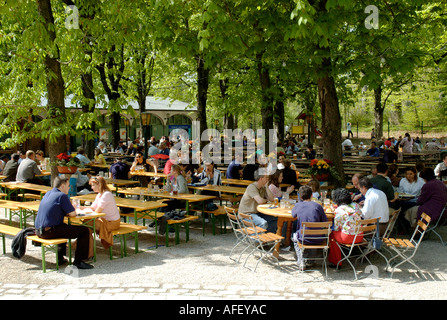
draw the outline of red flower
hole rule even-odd
[[[60,154],[56,156],[60,161],[65,160],[65,161],[69,161],[71,157],[72,156],[70,156],[65,153],[60,153]]]

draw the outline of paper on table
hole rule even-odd
[[[91,215],[93,212],[94,211],[90,208],[85,208],[83,209],[77,209],[76,211],[77,215],[81,215],[79,214],[86,215]]]

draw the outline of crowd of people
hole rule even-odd
[[[423,212],[431,216],[434,221],[438,218],[447,202],[447,192],[444,183],[438,178],[447,173],[447,156],[434,168],[425,168],[421,162],[414,167],[405,167],[403,177],[399,175],[398,165],[380,161],[372,169],[370,175],[354,174],[351,181],[354,189],[339,188],[332,191],[331,198],[336,207],[334,215],[329,260],[334,266],[341,260],[341,254],[334,242],[349,243],[353,241],[356,223],[361,219],[378,218],[380,235],[386,230],[391,212],[400,208],[401,212],[398,225],[400,232],[409,234]],[[277,232],[277,221],[275,217],[257,212],[258,205],[288,197],[293,193],[298,193],[298,200],[291,212],[298,219],[293,223],[292,241],[302,241],[300,230],[302,221],[319,222],[328,221],[323,208],[316,200],[320,199],[320,183],[314,179],[303,185],[299,184],[297,170],[291,160],[300,151],[306,159],[314,159],[318,156],[312,145],[303,138],[290,137],[283,143],[279,143],[277,153],[267,155],[260,150],[245,156],[248,163],[243,165],[243,155],[236,153],[228,167],[225,175],[227,179],[241,179],[253,181],[247,188],[238,205],[239,212],[252,215],[255,224],[269,232]],[[212,158],[204,158],[200,151],[194,155],[190,153],[186,161],[182,158],[183,154],[175,149],[167,137],[156,140],[154,136],[148,143],[148,158],[144,158],[144,146],[137,139],[126,144],[121,140],[116,150],[108,149],[102,140],[95,148],[93,161],[89,159],[82,147],[77,148],[76,159],[82,165],[105,164],[105,155],[110,152],[119,153],[123,157],[116,157],[110,168],[110,177],[116,179],[131,179],[131,171],[163,171],[167,176],[167,185],[178,193],[189,193],[188,184],[222,185],[222,173],[216,167]],[[48,238],[62,237],[78,239],[74,264],[80,268],[92,268],[86,261],[92,256],[92,242],[91,231],[78,227],[69,227],[63,224],[61,217],[74,214],[76,208],[68,199],[68,180],[59,176],[53,183],[53,190],[43,197],[36,221],[37,235]],[[89,208],[93,211],[107,214],[96,223],[96,230],[104,247],[108,248],[112,243],[111,232],[119,227],[119,213],[114,198],[102,176],[78,173],[78,191],[84,187],[97,193],[96,199]],[[6,177],[4,181],[13,181],[39,183],[49,183],[38,176],[49,164],[42,151],[29,151],[11,155],[11,159],[3,157],[0,162],[0,168]],[[407,150],[416,142],[408,135],[399,141],[389,138],[380,145],[373,141],[366,153],[373,157],[384,155],[398,145]],[[172,199],[167,202],[166,212],[185,207],[182,201]],[[143,176],[134,176],[143,188],[154,182]],[[60,263],[64,263],[65,247],[61,244],[58,256]],[[215,208],[214,200],[209,200],[206,204],[207,211]],[[220,193],[203,189],[202,193],[220,197]],[[344,141],[341,148],[348,150],[354,146]],[[166,228],[166,221],[160,221],[161,234]],[[277,170],[272,170],[273,157],[277,162]],[[302,258],[300,250],[296,247],[298,260]],[[402,199],[398,197],[399,193],[410,196]],[[172,158],[173,152],[177,152],[177,162]],[[200,160],[193,164],[191,160],[195,156]],[[355,241],[362,241],[361,234]]]

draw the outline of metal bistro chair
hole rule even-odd
[[[248,234],[247,229],[242,226],[238,213],[236,208],[224,206],[224,209],[226,213],[232,227],[234,233],[236,237],[236,243],[231,250],[229,258],[234,261],[238,264],[243,254],[250,246],[250,244],[247,238]],[[239,255],[237,259],[232,258],[235,251],[239,246],[245,246]],[[258,227],[256,227],[257,231],[260,233],[266,232],[266,230]],[[254,234],[254,230],[249,233]]]
[[[323,260],[323,269],[324,267],[326,278],[327,276],[327,258],[329,247],[329,236],[331,232],[331,228],[332,222],[302,222],[301,228],[302,238],[302,243],[298,241],[293,243],[302,251],[302,255],[304,256],[304,251],[307,249],[319,249],[323,250],[323,258],[316,257],[308,258],[304,258],[300,266],[302,273],[304,270],[305,264],[305,260]],[[311,242],[315,244],[306,244],[306,242]]]
[[[407,262],[414,266],[418,271],[422,273],[421,269],[417,266],[415,262],[412,260],[416,253],[428,227],[430,223],[431,219],[427,214],[423,213],[410,239],[390,238],[383,238],[383,244],[389,248],[391,252],[396,253],[387,261],[386,272],[390,266],[391,268],[391,262],[396,259],[400,257],[401,261],[393,266],[391,271],[390,278],[392,278],[394,272],[397,267],[406,262]]]
[[[244,263],[244,267],[255,272],[260,261],[267,257],[271,258],[275,260],[277,265],[279,266],[279,261],[272,253],[276,245],[283,240],[283,237],[269,232],[260,233],[258,227],[254,223],[252,216],[248,214],[239,213],[241,224],[244,228],[247,235],[247,239],[250,246],[252,250],[248,255]],[[249,257],[254,255],[257,251],[260,255],[254,268],[250,268],[246,266]]]
[[[445,225],[445,224],[447,220],[445,217],[443,221],[443,218],[446,210],[447,204],[445,205],[439,217],[435,223],[426,230],[426,235],[427,239],[430,237],[431,233],[432,232],[439,237],[443,246],[446,246],[447,243],[443,240],[442,236],[436,231],[437,228],[442,226]]]
[[[337,264],[337,270],[338,266],[341,262],[346,260],[350,265],[353,270],[356,281],[358,279],[356,270],[354,264],[350,260],[350,258],[365,258],[371,266],[371,263],[362,248],[367,247],[367,251],[370,248],[368,239],[373,239],[377,231],[377,219],[366,219],[357,222],[356,227],[356,232],[352,242],[353,243],[347,244],[340,243],[334,240],[339,247],[343,257]],[[361,254],[353,255],[353,248],[358,248]],[[363,241],[356,243],[357,238],[359,235],[363,235]],[[347,250],[347,253],[343,252]]]

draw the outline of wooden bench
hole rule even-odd
[[[190,221],[198,219],[198,216],[188,215],[186,215],[183,219],[175,220],[171,219],[167,221],[168,226],[173,226],[175,231],[175,244],[179,244],[179,229],[182,224],[185,228],[186,240],[187,243],[189,240],[189,223]],[[169,238],[167,234],[166,237],[166,247],[169,247]]]
[[[8,209],[9,211],[9,224],[11,225],[12,221],[12,217],[16,215],[17,216],[19,217],[19,224],[20,228],[22,228],[26,227],[26,220],[28,216],[27,217],[26,213],[24,217],[24,211],[19,208],[18,204],[20,204],[20,202],[8,200],[3,200],[1,201],[0,202],[0,208]]]
[[[28,193],[24,193],[23,195],[22,193],[22,198],[26,200],[29,199],[37,200],[41,200],[41,195],[39,194]]]
[[[219,219],[220,223],[220,233],[226,233],[226,213],[223,206],[219,205],[217,210],[212,211],[208,210],[203,210],[203,213],[207,213],[212,216],[211,217],[212,227],[212,232],[214,236],[216,233],[216,218]],[[204,219],[206,218],[202,215],[203,224],[205,223]],[[196,208],[195,211],[199,211]]]
[[[126,237],[127,235],[132,233],[134,234],[135,244],[135,253],[138,253],[138,231],[140,231],[146,229],[146,227],[132,224],[125,223],[121,222],[120,224],[120,228],[117,230],[112,231],[112,235],[115,236],[119,236],[120,240],[120,248],[121,258],[128,255],[127,254],[127,244]],[[112,251],[112,246],[109,247],[110,260],[114,259],[113,258]]]
[[[43,272],[46,273],[46,265],[45,254],[50,251],[56,253],[56,268],[58,271],[59,267],[57,255],[58,247],[59,244],[65,243],[69,240],[61,238],[55,239],[44,239],[40,238],[36,235],[34,236],[28,236],[27,239],[41,244],[42,268]],[[9,235],[15,237],[22,229],[2,224],[0,224],[0,234],[2,235],[3,245],[3,254],[7,254],[6,253],[5,235]],[[68,249],[71,250],[71,248]]]

